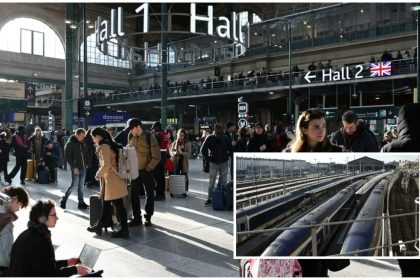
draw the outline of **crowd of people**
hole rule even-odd
[[[71,137],[61,132],[56,136],[56,140],[64,143],[63,153],[71,174],[71,183],[58,205],[66,210],[69,195],[77,188],[79,209],[85,210],[90,207],[84,200],[83,188],[87,180],[99,182],[102,208],[98,221],[86,229],[100,236],[107,227],[111,226],[112,205],[115,207],[120,229],[111,233],[112,238],[129,238],[129,228],[143,225],[151,227],[155,201],[165,200],[165,174],[182,174],[186,176],[186,187],[188,191],[189,158],[191,151],[191,144],[186,130],[181,128],[177,131],[170,125],[163,131],[161,122],[155,122],[150,129],[146,128],[139,118],[128,119],[126,128],[116,135],[113,131],[104,127],[99,127],[86,131],[79,127]],[[328,135],[325,114],[321,108],[309,108],[299,115],[294,132],[286,131],[279,125],[272,130],[270,124],[264,125],[258,121],[253,127],[241,127],[238,131],[234,122],[216,123],[212,134],[205,130],[201,139],[201,153],[203,157],[203,170],[209,174],[208,194],[204,206],[212,206],[212,192],[219,174],[218,184],[227,185],[230,168],[230,178],[233,179],[233,156],[236,152],[376,152],[380,150],[384,152],[419,152],[420,137],[418,132],[419,120],[416,115],[420,108],[420,104],[406,104],[400,110],[396,129],[385,133],[384,140],[380,148],[375,136],[366,125],[353,111],[347,111],[342,116],[342,128]],[[54,201],[40,200],[32,207],[27,230],[22,233],[11,246],[13,230],[11,223],[17,218],[15,212],[28,205],[28,196],[22,187],[9,186],[2,191],[12,198],[7,215],[0,214],[0,252],[3,256],[0,260],[0,274],[14,276],[64,276],[91,273],[91,269],[79,263],[77,258],[56,262],[52,248],[49,228],[54,227],[58,219]],[[60,162],[60,144],[44,137],[40,128],[36,126],[33,133],[28,139],[24,126],[19,126],[15,132],[10,130],[0,133],[0,172],[3,171],[5,181],[11,183],[12,178],[21,170],[21,184],[25,185],[26,164],[29,157],[36,162],[36,170],[47,168],[54,171]],[[139,174],[138,178],[128,181],[118,176],[118,159],[121,148],[129,145],[135,149]],[[42,247],[43,255],[34,261],[28,249],[31,242],[35,242]],[[10,149],[14,150],[16,165],[10,173],[6,172]],[[132,215],[128,216],[124,200],[130,191]],[[142,214],[140,202],[140,197],[145,197],[145,206]],[[56,182],[57,178],[55,172],[50,173],[51,182]],[[405,273],[412,273],[410,266]]]

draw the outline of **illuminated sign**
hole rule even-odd
[[[242,27],[249,23],[243,20],[236,12],[232,12],[229,18],[224,16],[214,17],[212,5],[207,6],[207,15],[198,15],[196,11],[196,3],[190,3],[190,13],[184,15],[189,16],[190,25],[188,31],[183,32],[175,30],[175,26],[169,20],[168,32],[182,33],[186,33],[200,35],[216,36],[223,40],[224,38],[231,43],[235,47],[239,47],[238,55],[243,55],[248,44],[245,44],[246,35]],[[135,9],[135,13],[142,18],[143,28],[137,32],[130,34],[124,31],[124,12],[122,6],[117,9],[111,9],[110,21],[99,16],[95,22],[96,45],[104,54],[108,54],[107,43],[117,44],[119,47],[118,51],[122,57],[134,51],[131,49],[139,47],[128,47],[126,42],[122,40],[129,35],[149,34],[153,34],[157,33],[157,31],[151,31],[150,19],[159,16],[164,16],[161,14],[156,14],[150,13],[149,3],[145,3]],[[196,26],[205,22],[206,32],[198,32]],[[128,49],[125,53],[120,50],[123,48]],[[177,13],[177,16],[185,14]],[[172,14],[168,13],[170,19]],[[146,44],[149,42],[140,42]],[[109,40],[114,39],[114,41]]]
[[[356,65],[351,67],[355,69],[350,69],[350,65],[337,70],[329,69],[323,69],[321,74],[322,82],[330,82],[347,80],[367,78],[363,76],[364,65]],[[370,64],[369,69],[370,76],[367,77],[377,77],[390,76],[392,67],[391,66],[391,62],[385,62],[374,63]],[[317,73],[315,71],[308,71],[304,77],[305,80],[309,83],[311,83],[313,79],[317,77]],[[310,74],[313,72],[313,75]]]

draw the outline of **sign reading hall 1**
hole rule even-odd
[[[207,15],[198,15],[196,12],[196,4],[192,3],[190,5],[190,33],[197,33],[196,28],[198,22],[205,22],[207,25],[207,35],[215,35],[221,38],[226,38],[238,42],[244,43],[244,33],[241,27],[244,23],[242,18],[238,17],[237,13],[233,12],[232,11],[230,19],[224,16],[218,17],[213,17],[213,6],[209,5],[207,8]],[[123,10],[120,6],[117,10],[113,9],[111,11],[111,21],[104,20],[99,16],[95,24],[97,44],[109,39],[121,37],[127,35],[124,31],[124,14]],[[144,3],[135,10],[136,14],[143,13],[143,32],[146,33],[150,32],[150,22],[149,3]],[[172,30],[170,26],[168,30]]]
[[[367,78],[363,76],[363,69],[364,71],[363,65],[354,65],[351,70],[349,66],[345,67],[341,67],[341,69],[334,70],[332,69],[323,69],[321,74],[319,77],[323,79],[317,81],[328,82],[341,81],[346,80]],[[391,66],[391,62],[383,61],[385,62],[371,63],[369,69],[370,77],[377,77],[390,76],[392,68]],[[319,72],[312,71],[308,71],[304,77],[307,82],[310,83],[313,81],[310,79],[316,79]],[[313,72],[313,75],[310,74]]]

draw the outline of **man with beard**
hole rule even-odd
[[[375,135],[368,129],[363,121],[359,120],[357,114],[351,111],[348,111],[343,114],[342,119],[343,127],[339,130],[331,134],[331,143],[342,147],[343,152],[378,152],[379,150],[378,144]]]

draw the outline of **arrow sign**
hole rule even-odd
[[[314,78],[317,76],[315,75],[310,75],[311,71],[308,71],[304,78],[305,78],[305,79],[308,83],[312,83],[311,82],[310,78]]]
[[[88,111],[84,113],[86,114],[85,115],[88,117],[90,114],[90,112]]]

